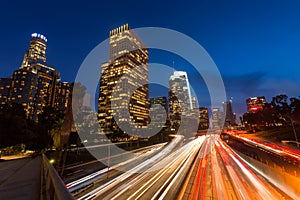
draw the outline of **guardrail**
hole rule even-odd
[[[41,174],[41,178],[40,199],[43,200],[72,200],[74,199],[66,187],[64,183],[54,168],[50,163],[46,156],[42,153]]]

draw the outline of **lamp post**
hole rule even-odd
[[[290,118],[293,130],[293,131],[295,138],[297,146],[297,148],[299,148],[299,144],[296,130],[295,129],[294,123],[292,119],[293,118]]]

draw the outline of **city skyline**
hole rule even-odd
[[[300,71],[300,1],[264,0],[236,0],[220,1],[216,0],[182,1],[79,1],[17,1],[2,1],[0,8],[1,41],[0,54],[0,197],[4,199],[60,199],[67,200],[178,199],[245,200],[252,199],[271,200],[300,199],[300,81],[299,77]]]
[[[25,11],[42,6],[41,4],[19,2],[20,7],[14,7],[10,2],[5,2],[1,13],[3,21],[0,22],[6,27],[6,31],[0,33],[1,38],[6,38],[1,45],[0,52],[1,77],[9,76],[21,64],[23,52],[27,48],[25,44],[30,34],[37,31],[45,34],[49,41],[48,52],[49,62],[60,72],[63,81],[73,82],[76,72],[86,55],[99,43],[108,37],[107,31],[126,23],[130,23],[134,28],[150,26],[160,26],[180,31],[192,37],[202,45],[212,57],[222,74],[227,90],[228,98],[233,96],[233,107],[238,114],[246,111],[245,99],[254,96],[266,96],[267,101],[278,94],[285,93],[289,96],[298,96],[297,86],[300,82],[297,78],[300,62],[298,58],[299,46],[299,28],[297,21],[299,14],[300,3],[296,1],[285,4],[280,1],[246,2],[233,1],[229,2],[202,1],[200,2],[187,2],[183,5],[174,3],[171,10],[167,9],[169,3],[161,2],[159,7],[149,4],[143,7],[142,11],[136,10],[134,14],[118,12],[125,8],[132,10],[129,5],[119,2],[120,7],[115,7],[116,11],[113,17],[107,13],[106,9],[96,12],[99,7],[108,7],[112,6],[109,2],[93,3],[86,8],[81,9],[78,3],[69,4],[64,2],[58,6],[55,2],[49,3],[45,9],[45,16],[37,17],[32,14],[24,14]],[[174,56],[159,56],[155,58],[150,56],[150,63],[152,58],[171,67]],[[175,59],[175,66],[180,70],[187,68],[183,61]],[[143,12],[149,13],[149,17],[140,19],[136,17]],[[207,102],[200,100],[199,105],[206,106]],[[163,13],[165,17],[161,20],[158,14]],[[198,80],[190,76],[191,83]],[[286,69],[284,73],[278,71],[282,68]],[[88,13],[88,15],[80,15],[76,13]],[[25,30],[20,35],[19,29]],[[179,12],[183,10],[190,12]],[[212,9],[216,11],[210,13]],[[11,13],[15,13],[12,17]]]

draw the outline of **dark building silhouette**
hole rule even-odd
[[[232,99],[231,99],[228,101],[223,102],[223,107],[225,118],[224,126],[226,127],[236,125],[236,117],[234,111],[233,113],[232,104]]]
[[[7,104],[8,102],[9,93],[11,85],[12,77],[7,77],[9,78],[0,78],[0,108]]]

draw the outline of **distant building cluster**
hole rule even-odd
[[[20,104],[24,107],[27,117],[37,121],[38,115],[42,113],[44,107],[48,106],[58,110],[64,111],[66,108],[69,100],[70,90],[70,84],[65,82],[60,82],[60,73],[46,63],[46,56],[47,40],[45,36],[37,33],[33,33],[28,50],[25,52],[23,60],[19,69],[15,70],[11,76],[7,78],[0,78],[0,106],[2,107],[11,105],[15,103]]]
[[[232,104],[232,99],[231,97],[229,101],[225,101],[222,103],[223,107],[223,111],[219,108],[218,107],[214,108],[212,108],[212,127],[216,129],[221,129],[224,127],[228,127],[235,126],[239,123],[237,123],[236,115],[233,111]]]
[[[263,108],[266,104],[266,98],[264,96],[260,96],[258,97],[253,97],[246,99],[247,109],[248,112],[256,113],[257,112],[260,110],[264,109]]]

